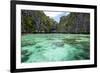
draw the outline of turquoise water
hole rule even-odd
[[[21,41],[21,62],[29,63],[36,62],[46,62],[65,61],[80,60],[86,60],[90,59],[90,35],[84,34],[24,34],[23,36],[22,34]]]

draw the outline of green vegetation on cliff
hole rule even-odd
[[[28,10],[30,11],[26,10],[22,10],[22,24],[21,22],[22,26],[22,33],[26,33],[39,32],[49,32],[53,29],[51,28],[54,28],[54,25],[58,24],[55,22],[57,21],[55,21],[44,14],[43,11],[34,11]]]
[[[48,17],[50,16],[46,16],[46,14],[42,11],[38,11],[34,10],[36,11],[30,10],[22,10],[21,15],[21,23],[22,27],[21,29],[22,33],[27,33],[42,32],[52,32],[50,33],[54,32],[58,32],[73,33],[88,33],[89,35],[90,31],[90,17],[89,13],[80,13],[70,12],[70,14],[66,16],[62,16],[60,17],[60,21],[59,23],[54,20],[55,19]]]

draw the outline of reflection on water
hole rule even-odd
[[[90,35],[84,34],[25,34],[27,35],[22,35],[21,42],[21,62],[25,62],[29,63],[34,62],[45,62],[60,61],[64,61],[79,60],[88,60],[90,57]]]

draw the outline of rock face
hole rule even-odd
[[[71,13],[67,16],[65,16],[61,17],[60,23],[59,24],[60,26],[58,28],[59,31],[62,32],[66,31],[68,33],[90,33],[90,15],[87,13]]]
[[[21,29],[22,33],[27,33],[42,32],[52,32],[50,33],[54,32],[58,32],[73,33],[90,33],[90,17],[89,13],[78,13],[72,12],[68,15],[67,16],[63,16],[60,18],[60,22],[58,23],[53,19],[49,18],[51,17],[46,16],[44,12],[42,11],[38,11],[34,10],[36,11],[30,10],[22,10],[21,13]]]
[[[56,25],[56,22],[52,19],[45,15],[43,11],[38,11],[34,10],[36,11],[32,10],[22,10],[21,13],[21,23],[22,29],[21,27],[22,33],[27,33],[40,32],[49,32],[53,30],[51,29],[55,30],[54,27],[55,29],[54,25]]]
[[[43,14],[44,15],[41,11],[41,13],[37,11],[27,10],[22,10],[22,17],[21,15],[22,21],[22,32],[30,32],[34,31],[32,32],[38,31],[42,30],[40,29],[41,23],[41,17],[39,17]]]

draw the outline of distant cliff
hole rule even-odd
[[[67,31],[65,32],[70,33],[90,33],[90,15],[87,13],[71,13],[67,16],[63,16],[60,18],[60,22],[58,27],[58,31],[61,32]]]

